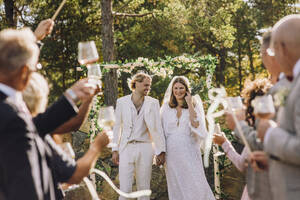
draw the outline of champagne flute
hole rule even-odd
[[[243,105],[242,100],[240,96],[236,96],[238,97],[227,97],[228,104],[229,102],[231,106],[233,112],[238,112],[236,111],[241,110],[243,109]]]
[[[233,115],[239,114],[238,113],[243,111],[243,109],[244,109],[242,100],[240,96],[235,96],[237,97],[227,97],[226,100],[228,104],[228,106],[227,111]],[[234,132],[230,132],[232,133],[233,136],[234,134]],[[229,110],[230,109],[232,110]]]
[[[254,108],[254,114],[258,117],[262,119],[271,119],[275,114],[275,109],[272,97],[271,95],[265,95],[263,96],[257,96],[251,103],[251,104]]]
[[[100,67],[100,65],[95,63],[93,64],[89,64],[87,65],[88,71],[88,83],[94,85],[98,85],[101,89],[101,83],[102,85],[101,79],[102,75]]]
[[[99,57],[96,46],[94,41],[88,41],[86,42],[79,42],[78,45],[78,62],[82,65],[90,64],[96,62],[99,58]]]
[[[103,130],[105,130],[110,140],[110,142],[108,145],[108,147],[112,148],[116,146],[118,144],[112,143],[113,135],[113,133],[111,129],[113,126],[115,122],[115,118],[114,109],[112,106],[108,106],[106,107],[101,107],[99,111],[98,120],[98,122],[99,126],[103,128]]]

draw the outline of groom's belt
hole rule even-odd
[[[141,143],[151,143],[147,141],[142,141],[132,140],[128,142],[128,144],[132,144]]]

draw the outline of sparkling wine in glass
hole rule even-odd
[[[118,144],[112,143],[113,136],[112,127],[114,126],[115,120],[114,108],[112,106],[108,106],[106,107],[102,107],[100,108],[98,118],[98,122],[99,126],[103,128],[108,136],[110,140],[110,142],[108,145],[108,147],[112,148],[113,147],[117,145]]]
[[[236,96],[238,97],[229,97],[227,98],[227,102],[231,105],[232,111],[235,112],[239,110],[242,110],[243,109],[243,105],[242,100],[240,96]]]
[[[101,89],[101,79],[102,75],[101,71],[100,66],[101,65],[97,64],[93,63],[95,64],[89,64],[87,65],[88,71],[88,83],[94,85],[98,85]]]
[[[79,42],[78,45],[78,61],[81,65],[85,65],[90,64],[96,62],[99,58],[99,57],[96,46],[94,41],[89,41],[85,42]]]
[[[251,104],[254,108],[254,114],[258,117],[262,119],[271,119],[275,114],[275,109],[272,97],[271,95],[266,95],[262,96],[258,96],[253,100],[252,100]]]

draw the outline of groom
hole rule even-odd
[[[139,73],[134,75],[130,83],[132,94],[122,97],[117,100],[116,111],[116,122],[113,129],[114,139],[114,143],[119,144],[113,150],[112,160],[115,164],[119,164],[119,171],[120,189],[125,192],[131,192],[132,190],[133,179],[135,173],[137,190],[141,190],[150,189],[150,185],[153,157],[153,147],[156,155],[156,162],[159,166],[165,162],[165,153],[166,149],[165,144],[165,140],[160,119],[160,110],[159,101],[151,97],[147,96],[150,90],[151,82],[152,80],[150,76],[144,73]],[[149,197],[142,197],[138,200],[149,200]],[[125,198],[120,196],[118,200],[124,200]]]

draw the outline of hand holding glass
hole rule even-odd
[[[102,107],[100,108],[98,118],[98,122],[99,126],[103,128],[103,130],[105,130],[110,140],[110,142],[107,146],[111,148],[116,146],[117,144],[111,142],[113,138],[113,132],[111,129],[113,126],[115,122],[114,108],[112,106],[108,106],[106,107]]]
[[[221,129],[219,123],[215,124],[215,132],[214,137],[215,135],[217,136],[221,136],[225,137],[224,133],[221,132]],[[224,152],[219,151],[218,147],[216,146],[215,145],[213,150],[214,154],[214,157],[218,157],[225,154]]]
[[[271,95],[266,95],[262,96],[258,96],[253,100],[252,100],[251,104],[254,108],[254,114],[260,118],[263,119],[271,119],[275,114],[275,109],[272,97]]]
[[[82,65],[90,64],[96,62],[99,58],[99,57],[96,46],[94,41],[88,41],[86,42],[79,42],[78,45],[78,62]]]
[[[100,65],[98,64],[89,64],[91,65],[87,65],[88,71],[88,83],[94,85],[98,86],[97,85],[101,88],[101,78],[102,74],[100,69]]]

